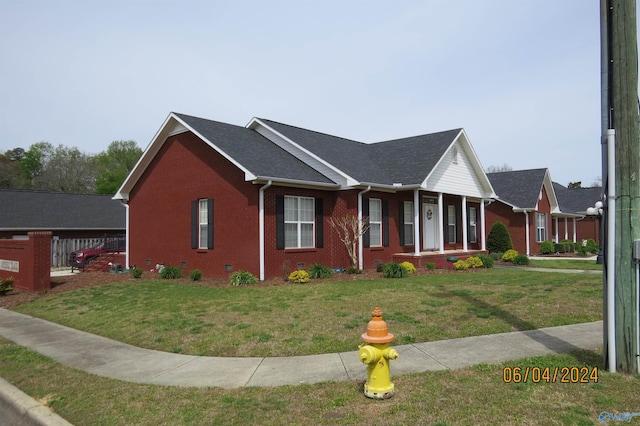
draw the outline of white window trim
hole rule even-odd
[[[469,242],[472,243],[476,243],[477,241],[477,209],[474,207],[470,207],[469,210]],[[473,214],[470,213],[473,212]]]
[[[456,215],[456,209],[455,205],[447,205],[447,244],[453,244],[457,243]],[[451,235],[450,230],[453,229],[453,242],[450,238]]]
[[[301,220],[300,207],[301,205],[300,200],[304,199],[312,201],[312,205],[315,206],[315,200],[313,197],[295,196],[285,196],[285,211],[286,211],[287,199],[296,199],[298,220],[286,220],[286,212],[284,223],[285,225],[285,249],[292,249],[315,248],[315,212],[313,215],[313,219],[309,221]],[[310,246],[302,245],[302,225],[307,224],[312,225],[312,242]],[[290,246],[286,245],[288,241],[287,234],[287,224],[296,224],[296,246]]]
[[[372,232],[369,233],[369,247],[383,247],[383,227],[382,200],[375,198],[369,198],[369,228],[371,231],[374,227],[378,227],[380,231],[379,234],[379,241],[373,241],[372,236]],[[379,208],[380,218],[379,220],[372,220],[371,212],[373,211],[372,204],[378,204]]]
[[[536,213],[536,242],[541,243],[547,239],[547,215],[544,213]]]
[[[198,202],[199,209],[198,210],[199,217],[198,238],[198,245],[199,249],[208,249],[208,242],[207,240],[209,223],[208,222],[208,218],[209,214],[208,209],[208,199],[199,199]]]
[[[404,245],[414,245],[414,234],[415,230],[414,223],[414,205],[413,201],[404,201],[403,211],[404,217],[404,227],[411,226],[411,232],[409,233],[405,232],[405,229],[401,230],[404,234]]]

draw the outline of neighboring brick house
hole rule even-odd
[[[590,237],[598,241],[597,219],[586,215],[586,209],[600,199],[600,188],[569,189],[552,181],[547,168],[491,173],[487,174],[499,200],[486,207],[487,230],[497,221],[503,222],[509,230],[515,248],[518,252],[533,255],[539,254],[539,244],[546,240],[556,242],[566,239],[576,242]]]
[[[171,112],[114,198],[127,202],[128,263],[149,269],[159,263],[180,266],[186,270],[201,269],[206,276],[227,278],[232,271],[247,270],[262,279],[285,275],[291,271],[318,263],[334,268],[350,266],[346,250],[328,219],[348,214],[370,218],[371,228],[359,241],[359,268],[374,268],[377,262],[411,259],[418,267],[427,255],[444,258],[450,253],[466,256],[485,249],[484,205],[496,196],[464,131],[460,129],[371,144],[367,144],[262,119],[255,118],[242,127]]]
[[[537,169],[491,173],[487,175],[498,197],[497,201],[488,206],[486,216],[489,231],[495,222],[500,221],[504,223],[509,230],[515,251],[529,255],[534,255],[538,253],[539,244],[546,240],[552,240],[552,215],[560,212],[549,171],[545,168]]]
[[[589,207],[594,207],[596,202],[602,200],[602,187],[578,188],[570,189],[558,183],[553,182],[554,190],[559,201],[561,212],[569,214],[554,216],[554,227],[556,240],[568,239],[575,242],[579,242],[590,238],[599,243],[599,218],[596,216],[590,216],[586,214]]]
[[[45,191],[0,189],[0,238],[19,239],[27,238],[27,233],[33,231],[51,231],[53,239],[82,238],[99,238],[107,234],[123,234],[126,228],[125,223],[125,207],[119,202],[115,201],[109,195],[75,194]]]

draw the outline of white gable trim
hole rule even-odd
[[[254,117],[245,127],[254,130],[275,144],[317,171],[332,180],[339,183],[344,187],[351,187],[359,185],[361,183],[341,170],[332,165],[325,160],[306,149],[260,120]]]
[[[496,198],[497,197],[485,172],[463,129],[462,128],[443,155],[422,183],[421,187],[429,191],[460,195],[483,199]]]

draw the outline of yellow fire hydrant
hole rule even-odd
[[[364,386],[364,393],[367,397],[375,399],[386,399],[392,397],[394,393],[394,384],[391,382],[389,360],[398,358],[399,354],[395,349],[389,347],[389,343],[393,341],[394,335],[388,332],[387,324],[382,318],[382,312],[377,306],[372,312],[372,318],[367,327],[367,332],[361,335],[362,340],[367,343],[359,347],[359,357],[362,362],[367,365],[367,380]]]

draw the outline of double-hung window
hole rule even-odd
[[[284,226],[285,248],[310,248],[314,247],[315,209],[315,202],[313,197],[284,196]]]
[[[457,241],[456,234],[457,236],[456,227],[456,210],[455,205],[448,205],[447,216],[447,239],[448,243],[456,243]]]
[[[468,237],[468,242],[473,243],[477,242],[477,211],[475,207],[469,207],[469,215],[468,222],[469,220]]]
[[[208,239],[209,217],[208,204],[209,204],[207,199],[200,199],[199,202],[199,232],[198,247],[202,249],[208,248],[209,243]]]
[[[536,242],[544,242],[547,238],[547,215],[543,213],[536,213]]]
[[[378,247],[382,246],[382,235],[383,231],[382,226],[382,203],[381,199],[370,198],[369,201],[369,243],[370,247]]]
[[[412,201],[403,201],[403,210],[404,226],[403,230],[404,242],[405,245],[414,245],[414,209]]]

